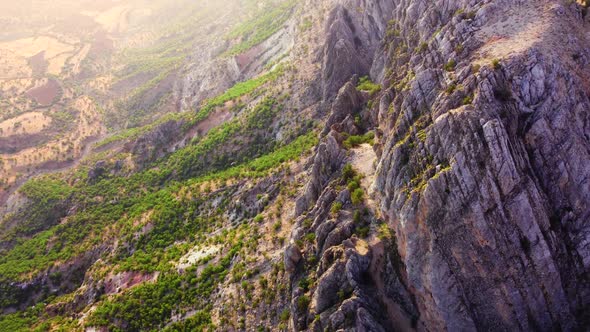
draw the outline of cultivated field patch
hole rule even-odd
[[[46,83],[38,87],[33,88],[27,92],[27,95],[33,99],[39,104],[45,106],[51,105],[55,100],[58,96],[61,88],[58,82],[52,79],[48,79]]]

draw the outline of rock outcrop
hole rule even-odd
[[[405,87],[393,87],[388,92],[393,114],[383,114],[385,148],[379,166],[376,187],[381,196],[381,209],[395,225],[399,249],[424,324],[431,329],[466,330],[524,330],[579,329],[587,324],[586,313],[590,299],[588,284],[589,178],[590,153],[587,72],[572,59],[586,53],[588,44],[577,6],[564,7],[558,2],[481,1],[476,3],[459,2],[443,10],[435,3],[401,9],[397,12],[399,35],[391,41],[390,47],[422,48],[421,44],[413,42],[409,26],[416,20],[419,39],[424,40],[438,28],[439,33],[422,51],[394,57],[393,72],[403,70],[413,74]],[[556,50],[562,42],[566,52]],[[428,21],[436,12],[438,20]],[[511,39],[512,46],[501,38]],[[528,34],[520,40],[518,33]]]
[[[326,23],[326,42],[324,48],[322,78],[324,99],[329,100],[339,88],[355,74],[366,74],[370,71],[374,55],[386,31],[387,23],[393,13],[394,1],[390,0],[380,1],[342,0],[334,3]]]
[[[182,138],[185,131],[182,128],[184,124],[184,121],[167,121],[158,125],[152,130],[140,136],[136,139],[126,144],[124,148],[125,151],[130,151],[135,156],[135,162],[141,167],[153,162],[159,158],[163,157],[167,153],[174,148],[174,144],[181,138]]]
[[[348,131],[342,107],[353,113],[359,108],[352,98],[339,102],[350,88],[326,65],[324,82],[343,86],[328,121],[323,140],[312,165],[311,180],[296,212],[304,215],[298,225],[311,218],[319,266],[309,314],[319,315],[315,322],[301,314],[294,321],[297,329],[322,327],[343,328],[340,322],[355,322],[347,327],[376,331],[388,329],[386,316],[397,327],[410,320],[411,329],[444,330],[580,330],[587,326],[590,301],[590,117],[587,23],[578,5],[551,1],[528,2],[508,1],[404,1],[393,6],[373,3],[367,7],[383,7],[389,11],[383,17],[391,17],[382,43],[374,58],[363,54],[364,63],[353,53],[354,31],[367,31],[356,27],[351,7],[337,7],[332,14],[329,36],[342,36],[327,49],[346,54],[352,68],[369,72],[386,87],[369,109],[378,119],[378,143],[374,146],[380,157],[375,184],[378,211],[395,231],[399,261],[392,257],[378,265],[389,270],[384,279],[364,278],[365,284],[377,287],[377,280],[393,291],[385,296],[404,308],[402,316],[373,308],[356,277],[368,274],[367,261],[359,254],[350,220],[330,217],[329,207],[339,196],[334,180],[336,166],[326,167],[328,160],[343,165],[345,159],[334,158],[325,151],[337,135],[334,130]],[[355,295],[347,301],[337,301],[334,294],[349,288]],[[343,320],[341,310],[354,306],[354,319]],[[306,233],[297,228],[291,238],[302,239]],[[296,282],[306,268],[292,274]],[[302,292],[294,288],[294,302]],[[378,35],[381,30],[376,24],[372,29]],[[369,257],[376,247],[369,245]],[[342,78],[353,74],[343,71]]]

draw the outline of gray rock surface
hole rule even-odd
[[[393,69],[412,71],[415,77],[407,89],[394,89],[393,114],[381,116],[392,126],[382,125],[385,143],[376,183],[383,211],[395,224],[399,248],[420,313],[420,318],[429,329],[468,330],[573,330],[588,325],[586,313],[590,302],[588,245],[589,231],[590,118],[587,82],[588,72],[572,63],[570,50],[587,54],[587,39],[568,46],[566,40],[579,38],[583,24],[572,9],[564,8],[554,11],[555,1],[527,4],[515,1],[459,3],[455,6],[473,14],[469,20],[450,15],[456,8],[418,2],[398,11],[399,25],[404,42],[408,42],[411,22],[418,20],[417,30],[420,36],[438,27],[440,32],[424,53],[413,53],[410,59],[394,58]],[[539,29],[527,33],[539,35],[538,43],[514,40],[519,46],[512,49],[501,42],[488,46],[485,31],[503,19],[507,30],[523,28],[518,21],[520,13]],[[481,50],[503,56],[496,66],[492,58],[476,58]],[[455,59],[457,66],[447,73],[443,68],[449,58]],[[563,41],[566,53],[546,46]],[[473,96],[473,101],[462,102],[466,96]],[[472,66],[473,61],[481,63],[481,69]],[[426,20],[436,13],[438,20]]]
[[[590,104],[589,38],[586,21],[578,5],[565,5],[557,1],[406,1],[395,3],[370,1],[357,12],[375,14],[385,7],[384,15],[373,16],[376,22],[389,22],[387,27],[360,24],[367,17],[353,12],[352,2],[343,2],[330,13],[324,62],[336,56],[340,60],[324,67],[323,82],[333,87],[342,86],[331,108],[322,141],[311,166],[312,176],[295,214],[314,219],[312,230],[316,236],[315,253],[322,259],[314,272],[319,278],[313,297],[319,320],[310,325],[314,329],[329,326],[334,329],[378,331],[395,325],[420,330],[542,330],[584,330],[590,323],[587,313],[590,308]],[[335,157],[340,133],[359,130],[345,119],[360,108],[348,79],[369,66],[373,79],[383,84],[383,92],[373,98],[372,117],[378,121],[375,149],[379,158],[374,196],[381,214],[396,234],[393,252],[378,253],[378,248],[371,245],[364,256],[351,244],[354,228],[348,216],[333,217],[320,193],[337,189],[336,175],[347,158]],[[384,38],[379,48],[354,48],[355,34],[369,30]],[[379,289],[388,305],[375,309],[371,304],[371,290]],[[346,283],[336,273],[342,261],[346,261]],[[335,290],[348,294],[343,302],[335,302],[333,295]],[[392,314],[390,300],[402,308],[402,316]],[[297,239],[306,233],[302,231],[291,234]],[[311,271],[296,270],[294,276]],[[334,68],[351,68],[337,72]]]

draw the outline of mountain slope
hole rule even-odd
[[[379,331],[442,330],[582,330],[590,323],[586,314],[589,308],[590,129],[589,38],[586,10],[580,4],[557,1],[419,1],[312,0],[270,2],[250,9],[244,20],[195,48],[163,90],[180,110],[147,125],[118,133],[94,146],[75,169],[30,180],[11,199],[15,204],[0,222],[0,330],[275,330]]]

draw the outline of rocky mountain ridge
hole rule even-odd
[[[432,330],[575,330],[587,327],[588,285],[587,243],[588,199],[588,94],[587,83],[588,33],[583,11],[578,5],[547,1],[532,3],[513,1],[430,3],[410,1],[396,5],[384,40],[371,67],[372,76],[382,78],[384,92],[370,110],[377,116],[376,129],[381,143],[374,148],[379,155],[374,197],[381,204],[373,210],[395,230],[400,261],[381,265],[381,274],[387,268],[387,298],[396,299],[406,322],[412,320],[412,328]],[[318,315],[311,328],[342,328],[343,310],[357,330],[387,330],[408,327],[399,316],[383,312],[384,302],[373,309],[375,295],[367,294],[366,288],[378,286],[380,278],[370,269],[371,255],[377,246],[370,246],[368,251],[352,236],[349,223],[329,221],[328,208],[334,199],[350,203],[348,191],[334,192],[326,188],[331,170],[344,163],[336,144],[338,133],[356,131],[336,109],[340,126],[325,129],[330,132],[319,147],[304,200],[318,200],[311,213],[319,249],[318,286],[313,298],[311,313]],[[335,311],[325,302],[348,287],[354,294]],[[333,227],[329,237],[339,234],[342,245],[322,245],[326,227]],[[346,111],[354,112],[354,98],[347,98]],[[341,249],[339,265],[333,253]],[[347,95],[350,88],[344,87],[339,97]],[[295,231],[291,236],[295,239],[303,237]],[[334,263],[329,271],[324,260]],[[388,324],[386,317],[399,318]],[[327,170],[328,174],[317,173],[316,169]]]
[[[56,254],[64,262],[33,269],[6,269],[12,257],[18,257],[20,241],[2,243],[7,259],[0,260],[0,271],[8,271],[14,280],[0,278],[0,308],[14,321],[30,315],[42,317],[27,326],[85,330],[262,330],[329,331],[584,330],[590,324],[587,313],[590,308],[590,85],[590,33],[586,10],[581,4],[551,0],[528,2],[518,0],[438,1],[405,0],[305,0],[288,5],[289,18],[266,40],[236,55],[225,56],[231,44],[195,50],[173,90],[181,109],[201,108],[191,117],[167,120],[120,144],[104,145],[98,158],[82,164],[82,171],[67,175],[64,187],[73,188],[49,203],[70,208],[66,214],[45,222],[59,224],[44,248],[46,255],[59,245],[69,248],[70,242],[58,240],[73,226],[93,225],[69,256]],[[34,200],[27,213],[10,217],[15,222],[33,218]]]

